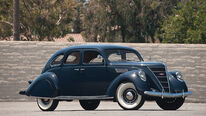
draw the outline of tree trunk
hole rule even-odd
[[[126,31],[124,26],[121,26],[121,32],[122,38],[122,42],[126,42],[125,41],[126,32],[124,31]]]
[[[20,13],[19,8],[19,0],[13,0],[13,26],[14,24],[13,28],[14,32],[13,30],[14,40],[16,41],[20,40],[20,31],[19,16]]]

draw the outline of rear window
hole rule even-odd
[[[51,65],[60,65],[62,62],[62,60],[64,56],[63,54],[56,56],[52,62]]]

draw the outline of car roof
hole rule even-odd
[[[59,51],[61,53],[63,53],[73,49],[97,49],[101,51],[105,50],[106,49],[124,49],[135,50],[129,47],[117,45],[107,44],[87,44],[85,45],[80,45],[70,46]]]
[[[71,50],[80,49],[98,49],[99,51],[103,51],[107,49],[122,49],[135,51],[137,52],[139,57],[143,60],[143,59],[139,53],[139,52],[132,48],[124,46],[109,44],[88,44],[84,45],[76,45],[67,47],[62,49],[58,51],[54,54],[52,55],[47,64],[49,64],[57,55],[64,54]]]

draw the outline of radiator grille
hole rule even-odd
[[[165,91],[165,92],[169,92],[169,87],[167,77],[166,72],[164,67],[158,68],[151,67],[153,68],[151,68],[150,66],[151,71],[153,72],[160,82]]]

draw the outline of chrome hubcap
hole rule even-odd
[[[131,88],[130,88],[126,90],[125,90],[123,94],[123,99],[126,101],[124,102],[131,103],[135,102],[136,98],[137,100],[137,95],[135,90]]]
[[[41,99],[44,104],[47,105],[52,101],[48,99]]]
[[[126,97],[128,100],[132,100],[134,98],[134,94],[133,96],[132,91],[131,93],[130,91],[126,93]]]

